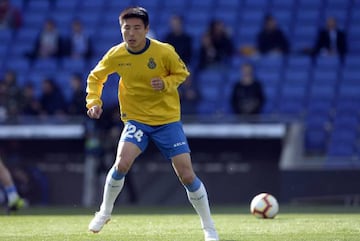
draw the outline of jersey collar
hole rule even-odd
[[[145,47],[141,50],[136,52],[132,51],[128,48],[127,47],[127,51],[131,54],[137,55],[140,54],[144,53],[149,47],[150,45],[150,39],[146,38],[146,42]]]

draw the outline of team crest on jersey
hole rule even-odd
[[[155,69],[156,68],[156,64],[153,58],[149,58],[148,64],[147,65],[149,69]]]

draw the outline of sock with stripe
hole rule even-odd
[[[116,200],[124,185],[125,177],[126,174],[118,172],[114,166],[113,168],[111,168],[107,175],[106,180],[104,187],[104,190],[102,203],[100,207],[100,212],[106,215],[110,215],[111,214]]]

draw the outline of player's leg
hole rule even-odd
[[[182,127],[181,122],[175,122],[160,127],[152,134],[152,138],[157,146],[167,159],[171,160],[176,173],[186,189],[189,200],[200,217],[202,226],[205,234],[205,240],[218,240],[218,236],[211,217],[207,193],[205,187],[200,180],[195,174],[192,167],[190,154],[190,149],[187,143],[186,137]]]
[[[208,197],[206,189],[204,185],[201,181],[195,174],[192,167],[190,153],[184,153],[173,157],[172,162],[174,169],[177,175],[184,186],[186,190],[189,200],[200,217],[202,227],[204,231],[206,241],[215,240],[219,240],[211,215],[209,204]]]
[[[9,211],[11,211],[16,210],[25,206],[25,201],[21,198],[20,197],[17,191],[17,189],[14,183],[11,175],[8,169],[4,164],[0,158],[0,181],[4,188],[7,196],[8,206]]]
[[[99,232],[102,228],[110,219],[111,214],[114,206],[115,201],[122,189],[124,184],[126,174],[129,170],[135,160],[146,147],[148,142],[148,139],[141,129],[141,127],[138,127],[130,122],[128,122],[125,126],[119,141],[115,162],[113,166],[109,171],[107,175],[104,187],[103,198],[100,208],[99,212],[97,212],[95,216],[89,225],[89,230],[95,233]]]

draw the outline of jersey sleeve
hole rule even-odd
[[[111,63],[110,56],[110,55],[112,51],[110,49],[109,52],[104,55],[104,56],[90,73],[87,79],[87,86],[86,90],[87,94],[86,99],[86,106],[88,109],[95,105],[102,106],[102,102],[101,97],[104,83],[107,81],[108,75],[112,74],[115,71]]]
[[[165,65],[168,70],[169,74],[168,75],[163,77],[164,82],[165,86],[164,90],[167,91],[173,89],[177,89],[180,84],[186,80],[186,79],[190,74],[185,64],[181,59],[172,46],[168,46],[168,53],[165,54]]]

